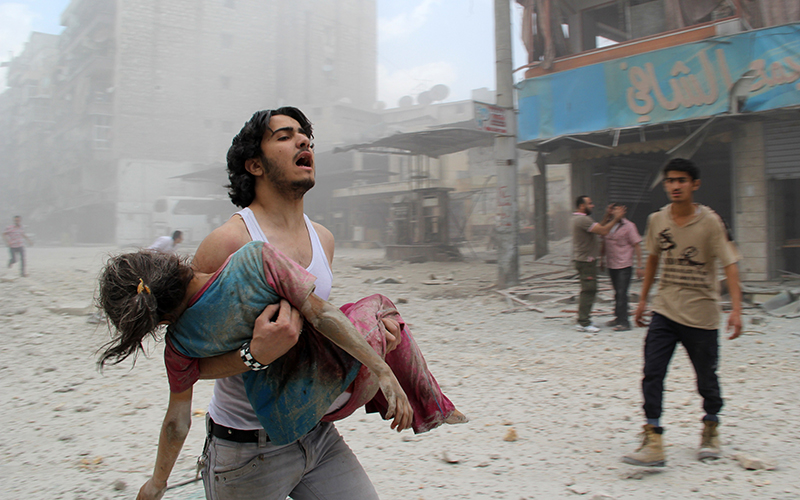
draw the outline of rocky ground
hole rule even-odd
[[[800,498],[798,439],[789,425],[800,412],[798,373],[800,366],[800,325],[797,320],[773,318],[756,308],[745,310],[746,334],[736,341],[722,340],[720,374],[726,403],[720,427],[725,457],[705,464],[694,459],[701,426],[701,401],[695,390],[693,370],[683,350],[677,350],[668,379],[663,422],[668,459],[666,468],[644,469],[620,463],[621,456],[637,446],[642,419],[639,387],[644,329],[588,335],[574,330],[573,305],[550,302],[537,311],[504,312],[515,307],[489,288],[496,278],[496,266],[469,254],[467,262],[412,264],[383,261],[381,250],[337,249],[332,302],[341,303],[378,291],[397,301],[443,390],[471,420],[467,425],[447,426],[419,435],[392,432],[377,416],[359,412],[336,425],[362,462],[383,500],[585,498],[589,499]],[[132,498],[151,472],[168,389],[161,357],[162,344],[151,344],[149,357],[141,356],[132,370],[129,361],[100,373],[95,368],[96,351],[108,337],[104,326],[87,322],[99,267],[111,248],[29,248],[29,278],[17,278],[17,269],[0,272],[0,413],[6,429],[0,444],[0,477],[5,499],[91,499]],[[203,413],[213,385],[202,380],[196,388],[194,425],[171,479],[173,486],[194,477],[194,464],[203,444]],[[169,490],[166,499],[202,499],[202,486],[195,482]],[[521,277],[560,268],[522,256]],[[758,457],[774,469],[745,470],[736,456]],[[567,266],[564,248],[556,245],[548,262]],[[608,301],[595,305],[600,312],[611,310]],[[564,294],[577,289],[577,283],[564,286]],[[598,324],[610,317],[597,316]]]

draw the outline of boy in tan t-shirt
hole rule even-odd
[[[693,202],[693,192],[700,187],[699,170],[690,160],[672,159],[664,169],[664,187],[671,203],[649,216],[645,240],[649,254],[639,303],[635,315],[636,326],[647,326],[643,320],[649,291],[654,281],[658,266],[662,266],[658,294],[653,301],[653,314],[645,341],[644,377],[642,383],[646,419],[643,443],[636,451],[625,456],[623,462],[644,466],[663,466],[665,462],[660,422],[664,379],[677,343],[683,343],[696,372],[698,389],[704,401],[704,425],[698,459],[719,458],[718,414],[723,404],[716,372],[718,361],[719,290],[716,275],[717,261],[725,269],[732,305],[727,331],[734,330],[729,339],[736,339],[741,333],[741,294],[737,264],[739,257],[724,222],[713,210]]]

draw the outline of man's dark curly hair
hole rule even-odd
[[[686,173],[687,175],[691,177],[692,181],[700,179],[700,170],[691,160],[680,158],[676,158],[669,161],[663,169],[663,175],[666,176],[669,171],[674,171]]]
[[[250,159],[262,157],[261,143],[266,132],[269,128],[269,120],[276,115],[284,115],[294,119],[298,122],[302,131],[307,135],[309,139],[313,140],[312,124],[302,111],[294,107],[287,106],[272,110],[264,110],[256,112],[235,137],[227,153],[227,170],[230,184],[226,186],[232,203],[242,208],[249,206],[255,198],[255,177],[245,169],[245,162]]]

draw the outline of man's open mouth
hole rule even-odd
[[[312,167],[312,153],[305,151],[307,152],[301,152],[296,160],[295,165],[302,167]]]

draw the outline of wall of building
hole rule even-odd
[[[770,258],[767,234],[769,225],[768,214],[767,181],[765,174],[765,154],[763,128],[760,121],[745,122],[735,125],[732,147],[732,161],[734,184],[734,213],[733,222],[734,236],[743,258],[739,266],[742,281],[765,280],[769,278],[769,266]]]

